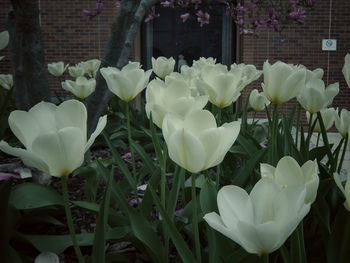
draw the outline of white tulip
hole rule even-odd
[[[53,75],[54,76],[58,77],[62,76],[65,71],[69,65],[68,63],[65,67],[64,64],[64,62],[56,62],[48,64],[48,69],[49,73]]]
[[[168,58],[164,57],[161,56],[156,59],[152,57],[152,69],[155,74],[160,78],[164,80],[167,75],[174,71],[175,63],[175,61],[173,57]]]
[[[212,113],[206,110],[195,110],[190,112],[183,118],[179,117],[178,115],[169,113],[164,117],[162,128],[163,135],[167,145],[170,158],[176,163],[185,169],[193,173],[195,173],[210,168],[219,164],[223,161],[224,157],[235,141],[239,133],[241,123],[238,121],[223,124],[221,127],[217,127],[215,118]]]
[[[0,74],[0,86],[4,88],[4,89],[11,90],[13,86],[13,76],[10,74]]]
[[[244,189],[233,185],[225,186],[219,190],[217,198],[218,207],[220,215],[214,212],[209,213],[204,216],[204,220],[213,228],[234,241],[244,248],[247,252],[262,255],[270,253],[281,247],[286,240],[296,228],[300,222],[310,210],[310,204],[305,204],[304,201],[306,193],[305,187],[300,186],[283,188],[269,178],[262,178],[255,185],[249,195]]]
[[[297,96],[300,90],[305,87],[306,72],[305,68],[287,64],[283,62],[278,61],[272,65],[267,61],[265,61],[263,67],[264,81],[261,85],[266,96],[272,103],[278,105],[288,101],[293,98]]]
[[[318,169],[317,161],[312,161],[310,160],[306,162],[300,167],[298,163],[291,156],[286,156],[279,160],[276,168],[268,164],[264,163],[260,164],[261,176],[263,177],[267,177],[274,180],[278,184],[282,187],[305,186],[306,190],[305,203],[311,204],[315,201],[319,184]]]
[[[335,125],[339,133],[345,138],[349,131],[350,127],[350,112],[346,109],[342,109],[340,113],[340,116],[338,115],[335,116]]]
[[[68,71],[71,77],[76,78],[81,77],[85,75],[85,70],[82,64],[80,63],[79,63],[74,66],[72,66],[68,67]]]
[[[121,99],[127,102],[132,100],[147,86],[152,70],[145,71],[140,68],[140,64],[136,62],[131,62],[123,67],[122,70],[112,67],[103,68],[100,70],[101,74],[105,79],[108,87],[110,91],[116,95]]]
[[[51,103],[41,102],[31,108],[28,112],[17,110],[10,113],[9,120],[9,126],[14,134],[24,146],[26,149],[13,147],[4,141],[0,141],[0,150],[10,155],[16,156],[21,158],[25,165],[36,168],[48,175],[58,177],[67,176],[82,164],[84,159],[84,155],[104,128],[107,120],[106,115],[100,118],[95,131],[91,135],[87,141],[87,112],[84,104],[76,100],[68,100],[57,106]]]
[[[345,186],[343,186],[342,181],[338,173],[334,173],[334,179],[336,183],[336,184],[341,191],[344,196],[345,200],[344,205],[347,210],[350,211],[350,171],[348,171],[347,174],[347,179],[345,183]]]
[[[196,85],[199,90],[203,89],[209,97],[209,101],[213,104],[220,108],[224,108],[230,105],[238,99],[241,94],[242,89],[244,88],[243,84],[246,80],[246,77],[241,78],[240,74],[228,72],[226,66],[219,64],[214,65],[216,66],[210,66],[202,68],[201,75],[201,79],[197,81]]]
[[[326,89],[324,83],[322,79],[314,78],[306,82],[305,88],[301,89],[297,97],[298,101],[305,110],[311,113],[316,113],[325,108],[331,104],[334,98],[339,92],[339,83],[330,84]]]
[[[249,98],[249,103],[255,112],[263,111],[267,105],[268,106],[270,103],[270,101],[268,100],[263,92],[259,93],[257,89],[255,89],[251,91]]]
[[[61,83],[63,89],[70,92],[80,99],[84,99],[90,95],[91,95],[91,93],[95,91],[96,85],[96,80],[94,79],[88,79],[84,77],[78,77],[75,81],[69,80],[67,80]]]
[[[191,96],[191,89],[184,80],[180,78],[177,79],[173,78],[168,84],[158,79],[152,80],[148,85],[146,91],[146,107],[145,107],[148,118],[150,118],[150,113],[152,113],[152,119],[155,124],[160,128],[162,128],[163,119],[166,113],[173,113],[183,117],[191,111],[196,110],[203,109],[208,101],[208,96],[199,96],[195,97]]]
[[[91,59],[83,62],[81,62],[81,66],[84,68],[85,74],[87,74],[89,77],[94,78],[96,77],[96,74],[101,64],[101,61],[97,59]]]
[[[4,31],[0,32],[0,50],[3,49],[8,45],[9,41],[9,35],[8,31]]]
[[[345,61],[344,65],[342,69],[342,73],[343,73],[345,79],[348,86],[349,88],[350,86],[350,55],[349,53],[345,56],[344,61]]]
[[[230,73],[236,74],[241,77],[240,78],[244,80],[242,84],[244,87],[248,85],[259,78],[262,74],[262,72],[261,70],[257,70],[255,66],[247,64],[247,65],[243,63],[239,64],[234,63],[234,64],[231,65]]]
[[[325,128],[326,131],[330,129],[333,125],[338,112],[336,109],[332,108],[327,108],[320,111]],[[314,131],[320,133],[321,133],[321,127],[319,121],[318,119],[314,127]],[[308,112],[306,112],[306,116],[309,123],[310,123],[310,118],[311,114]],[[312,122],[311,121],[312,125],[314,121],[317,117],[317,115],[313,113]]]
[[[216,61],[217,60],[211,57],[206,58],[202,57],[201,56],[198,60],[194,60],[193,63],[192,67],[196,70],[200,72],[204,67],[211,66],[215,65]]]

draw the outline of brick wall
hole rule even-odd
[[[109,37],[112,22],[117,13],[117,8],[114,1],[105,1],[103,13],[101,16],[90,21],[82,15],[82,9],[95,10],[95,1],[87,0],[72,1],[70,0],[41,0],[39,2],[41,13],[42,37],[45,53],[46,63],[62,61],[71,65],[84,60],[103,57],[105,46]],[[11,8],[9,1],[0,1],[0,31],[5,30],[6,17]],[[7,50],[7,52],[1,51],[1,54],[5,54],[6,58],[0,62],[0,72],[10,72],[9,61],[10,57]],[[50,87],[59,93],[63,93],[58,80],[49,74],[49,83]]]
[[[329,79],[329,83],[340,82],[340,93],[334,100],[333,106],[346,108],[350,109],[350,90],[347,86],[341,71],[344,63],[344,57],[346,53],[350,53],[350,1],[346,0],[333,1],[330,38],[337,39],[337,51],[328,52],[322,51],[321,40],[327,38],[329,33],[329,0],[317,1],[314,10],[310,11],[304,25],[290,25],[281,34],[269,31],[263,31],[257,37],[251,36],[244,36],[242,47],[242,59],[244,63],[249,63],[254,64],[261,70],[263,63],[267,58],[272,63],[279,60],[289,63],[302,64],[311,70],[319,67],[324,69],[324,80],[326,83],[328,73]],[[262,90],[260,86],[261,78],[249,89],[246,90],[245,95],[253,88],[258,88]],[[286,107],[290,108],[295,104],[289,103]]]
[[[328,54],[329,56],[329,83],[340,81],[341,93],[335,100],[334,105],[350,108],[350,90],[346,85],[341,72],[345,54],[350,51],[350,0],[339,0],[333,4],[331,30],[331,38],[337,38],[338,50],[334,52],[326,52],[321,50],[321,40],[328,37],[329,11],[329,0],[317,1],[314,11],[308,13],[305,25],[292,25],[280,34],[269,31],[262,31],[258,37],[244,36],[242,43],[242,62],[255,64],[258,68],[262,68],[263,63],[267,58],[271,63],[280,60],[290,63],[300,63],[311,69],[322,67],[325,71],[325,81],[328,70]],[[90,21],[80,14],[83,9],[94,9],[95,1],[89,0],[70,1],[64,0],[40,0],[43,43],[45,48],[46,62],[63,61],[72,65],[80,61],[92,58],[101,58],[109,35],[111,23],[117,12],[115,1],[104,1],[105,8],[101,16]],[[6,14],[11,10],[10,1],[0,1],[0,31],[5,29]],[[9,55],[6,50],[0,52],[7,57],[0,63],[0,73],[9,73]],[[49,86],[61,92],[57,79],[49,76]],[[260,87],[260,79],[252,87]]]

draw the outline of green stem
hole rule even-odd
[[[261,258],[262,263],[269,263],[269,254],[265,254],[267,255],[262,255]]]
[[[331,147],[330,147],[327,135],[327,132],[325,128],[321,113],[319,112],[317,112],[317,115],[321,130],[321,132],[324,144],[326,146],[327,152],[327,156],[331,164],[331,168],[330,172],[331,176],[335,170],[336,163],[335,165],[334,160],[331,150]]]
[[[71,210],[69,204],[69,198],[67,180],[68,182],[68,176],[62,176],[62,182],[61,180],[62,186],[62,190],[64,205],[66,216],[67,224],[72,243],[79,263],[85,263],[85,261],[79,246],[78,243],[75,233],[72,217]]]
[[[345,139],[344,143],[341,157],[338,167],[337,172],[340,173],[344,160],[347,148],[348,140],[348,133],[345,138]]]
[[[299,135],[299,129],[300,121],[301,109],[300,104],[297,104],[298,110],[297,118],[296,129],[296,139],[295,144],[298,149],[299,149],[298,145]]]
[[[126,102],[126,110],[127,128],[128,140],[131,157],[132,165],[132,173],[135,180],[137,181],[136,175],[135,160],[134,152],[132,146],[131,126],[130,123],[130,107],[129,103],[131,102]]]
[[[220,185],[220,181],[221,167],[219,163],[216,168],[216,188],[218,192]]]
[[[271,165],[275,165],[277,162],[277,139],[278,121],[278,106],[276,103],[274,106],[272,121],[270,144],[271,150],[270,148],[271,153],[270,158],[270,163]]]
[[[167,148],[165,146],[164,155],[162,161],[161,163],[160,161],[161,179],[160,185],[161,191],[161,203],[165,210],[167,210],[166,203],[166,191],[167,187],[166,172]],[[163,221],[162,226],[163,230],[163,234],[165,246],[165,255],[168,255],[169,251],[169,235],[168,231],[167,226],[164,220]],[[165,262],[168,262],[168,258],[167,261]]]
[[[319,145],[320,136],[320,132],[318,132],[316,144],[316,147],[320,146]]]
[[[198,263],[202,262],[201,261],[201,253],[200,246],[199,233],[198,220],[198,216],[196,192],[196,174],[192,174],[191,177],[191,188],[192,202],[193,220],[192,220],[194,236],[195,246],[196,258]]]

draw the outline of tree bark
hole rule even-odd
[[[136,1],[124,0],[121,3],[121,9],[112,26],[111,36],[108,43],[106,53],[104,59],[101,64],[100,68],[111,66],[119,68],[123,67],[128,62],[132,46],[144,17],[147,13],[151,6],[160,1],[160,0],[141,0]],[[99,118],[104,111],[112,94],[108,89],[106,82],[99,72],[98,73],[96,79],[97,83],[95,92],[87,99],[88,119],[88,134],[90,135],[94,130]]]
[[[23,110],[27,110],[40,101],[50,101],[50,91],[48,85],[47,72],[47,68],[44,56],[41,35],[41,30],[39,20],[39,9],[37,0],[11,0],[13,11],[10,12],[8,19],[7,25],[10,36],[10,48],[12,68],[14,79],[14,94],[17,108]]]

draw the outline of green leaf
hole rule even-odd
[[[70,235],[27,235],[19,234],[19,236],[33,245],[38,251],[42,252],[49,251],[57,254],[61,254],[64,250],[71,246],[72,246]],[[78,234],[76,235],[79,246],[91,246],[93,243],[93,233],[85,233],[83,234]]]
[[[313,206],[314,206],[314,210],[322,223],[325,227],[328,233],[332,232],[331,231],[330,226],[330,211],[327,203],[324,197],[323,196],[319,196]]]
[[[140,145],[133,141],[132,144],[133,149],[134,149],[141,158],[146,167],[148,168],[149,172],[153,172],[156,169],[154,164],[152,160],[142,147]]]
[[[72,203],[76,205],[76,206],[90,211],[95,212],[97,213],[100,209],[100,205],[99,204],[85,201],[72,201]]]
[[[137,212],[131,207],[129,205],[119,185],[113,181],[112,192],[113,197],[117,200],[119,205],[122,211],[128,216],[131,228],[133,234],[144,246],[150,254],[154,262],[162,262],[165,257],[164,252],[164,246],[160,241],[151,224],[144,216],[141,212]],[[101,165],[98,167],[101,174],[106,180],[108,177],[108,172],[105,167]]]
[[[349,263],[350,253],[349,245],[350,243],[350,213],[343,207],[339,209],[335,219],[332,225],[332,233],[328,243],[327,254],[327,262],[331,263],[335,262],[340,263]]]
[[[267,148],[263,148],[265,149],[262,149],[257,152],[255,151],[254,153],[254,157],[250,159],[246,163],[240,170],[237,176],[234,178],[233,183],[234,184],[240,186],[244,186],[250,177],[250,174],[255,170],[253,169],[258,168],[258,164],[260,164],[260,163],[267,151]]]
[[[53,189],[47,186],[41,185],[34,183],[24,183],[15,186],[12,190],[10,197],[10,204],[14,206],[15,208],[20,210],[33,209],[39,208],[56,205],[63,205],[63,200],[61,196]]]
[[[111,191],[113,179],[113,174],[110,172],[108,176],[107,186],[100,210],[98,216],[95,232],[94,236],[94,240],[92,254],[92,262],[95,263],[101,262],[105,262],[105,256],[106,230],[107,226],[110,203]],[[102,166],[101,162],[97,162],[99,166]]]
[[[185,175],[185,170],[179,166],[177,164],[175,170],[174,175],[174,179],[168,200],[167,201],[167,211],[172,219],[175,211],[178,198],[178,195],[181,187],[184,183]],[[151,186],[154,188],[155,188],[153,185]]]
[[[117,152],[115,148],[112,144],[108,136],[105,132],[102,132],[104,138],[108,146],[111,151],[113,158],[116,163],[118,167],[125,176],[129,184],[132,189],[136,189],[137,185],[137,183],[133,177],[131,173],[125,163]]]
[[[17,236],[25,240],[33,245],[39,252],[43,252],[48,251],[58,254],[60,254],[65,251],[68,247],[72,246],[70,235],[26,235],[18,233],[17,232]],[[108,231],[106,235],[106,240],[119,240],[125,238],[130,232],[130,227],[116,227],[118,228],[113,228]],[[84,233],[82,234],[77,234],[77,239],[79,246],[92,246],[94,239],[94,233]]]
[[[195,259],[191,251],[186,243],[176,228],[174,224],[165,210],[162,206],[159,199],[151,185],[150,187],[150,191],[152,195],[154,201],[157,207],[160,212],[163,219],[167,227],[167,229],[172,240],[179,254],[183,261],[184,262],[195,262]]]
[[[203,213],[204,214],[212,212],[216,212],[218,211],[217,204],[217,192],[215,184],[211,181],[207,180],[203,185],[201,189],[199,198],[200,200],[201,209]]]

